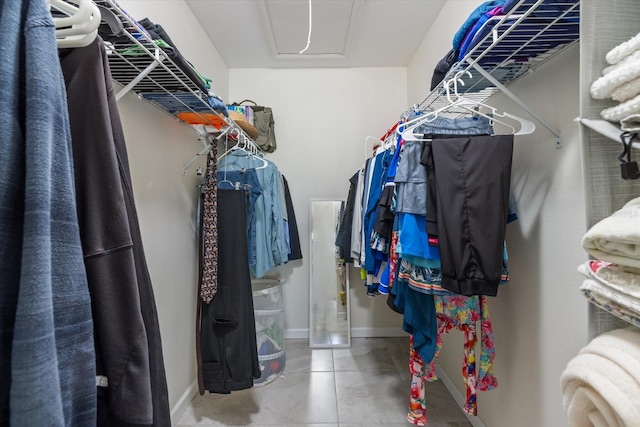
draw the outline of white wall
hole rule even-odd
[[[268,154],[267,158],[274,161],[289,182],[300,234],[304,259],[278,267],[274,272],[287,280],[284,287],[286,320],[285,326],[289,333],[305,337],[308,330],[309,244],[309,207],[311,198],[346,199],[350,178],[365,160],[364,140],[367,135],[382,136],[406,108],[406,70],[402,68],[355,68],[345,69],[230,69],[230,99],[235,102],[248,98],[273,108],[278,148],[273,154]],[[368,298],[360,280],[352,273],[351,278],[351,318],[355,336],[365,328],[399,328],[402,320],[388,309],[383,298]]]
[[[118,104],[126,139],[136,201],[146,256],[154,290],[159,318],[170,405],[175,407],[184,395],[188,402],[194,389],[189,389],[196,379],[195,334],[195,314],[197,285],[197,249],[195,233],[195,213],[199,178],[195,173],[196,166],[204,165],[204,158],[193,164],[186,175],[182,176],[182,166],[203,148],[193,130],[130,93],[121,99]],[[228,69],[183,0],[161,1],[139,1],[119,0],[120,4],[136,19],[147,17],[164,27],[185,57],[205,75],[213,78],[215,92],[226,98],[228,91]]]
[[[520,219],[507,227],[507,242],[509,251],[511,283],[500,289],[498,297],[489,300],[497,349],[496,370],[499,386],[496,390],[478,393],[479,417],[487,427],[531,427],[567,425],[559,382],[560,375],[567,363],[587,341],[587,303],[578,289],[582,281],[575,267],[586,259],[579,243],[586,229],[584,210],[584,195],[577,125],[571,121],[578,115],[579,85],[578,47],[574,47],[509,88],[517,94],[542,116],[562,132],[564,148],[556,151],[554,137],[538,123],[535,134],[516,137],[512,175],[512,189],[517,199]],[[408,69],[410,102],[420,102],[428,92],[428,82],[435,64],[450,48],[453,29],[443,40],[425,37],[425,44]],[[463,341],[460,332],[452,332],[446,338],[439,363],[463,395],[465,390],[460,373]],[[438,20],[443,31],[450,26],[457,28],[463,19],[457,6],[476,2],[449,1]],[[500,109],[530,119],[514,102],[499,94],[488,102]],[[433,60],[426,59],[430,51],[435,52]]]

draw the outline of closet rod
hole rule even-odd
[[[538,115],[523,101],[516,95],[475,62],[469,58],[470,65],[497,88],[508,96],[519,105],[537,121],[545,127],[551,133],[556,137],[556,149],[562,149],[562,137],[560,132],[550,125]]]

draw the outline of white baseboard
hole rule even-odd
[[[436,365],[437,374],[439,378],[445,386],[458,405],[462,408],[465,402],[465,398],[455,385],[452,380],[445,371],[445,370],[440,367],[440,365]],[[482,420],[477,416],[472,416],[465,413],[465,415],[473,427],[486,427]]]
[[[361,327],[359,328],[351,328],[351,334],[353,338],[363,338],[386,337],[404,337],[409,335],[399,327]]]
[[[364,327],[362,328],[351,328],[351,333],[353,338],[362,338],[385,337],[402,337],[407,336],[407,333],[403,331],[400,327]],[[309,339],[309,329],[287,329],[285,332],[285,339]]]
[[[198,392],[197,380],[191,384],[183,394],[178,401],[174,406],[171,411],[171,421],[172,425],[176,425],[178,421],[185,411],[195,396]]]
[[[309,339],[309,330],[307,329],[286,329],[285,332],[285,339]]]

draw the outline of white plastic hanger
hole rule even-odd
[[[499,113],[496,108],[481,102],[461,96],[458,92],[457,82],[464,84],[459,78],[459,72],[454,79],[454,92],[458,102],[457,105],[473,113],[477,116],[481,116],[486,118],[493,122],[499,123],[511,129],[514,135],[524,135],[533,133],[535,130],[535,125],[533,122],[507,112]],[[519,123],[521,128],[516,132],[514,127],[509,123],[499,120],[499,118],[509,118]],[[480,107],[488,108],[491,112],[487,114],[480,111]],[[469,71],[464,71],[470,78],[473,77]]]
[[[69,16],[63,17],[53,17],[56,30],[56,35],[58,47],[65,48],[83,47],[89,45],[96,38],[101,20],[101,16],[99,8],[90,0],[78,0],[78,7],[72,4],[62,0],[48,0],[50,8]]]
[[[237,136],[237,140],[235,145],[226,151],[218,157],[218,162],[230,153],[237,151],[241,151],[252,157],[257,160],[260,160],[261,165],[254,168],[258,170],[266,168],[269,164],[266,159],[265,159],[259,155],[260,152],[256,146],[245,136],[243,132],[238,129],[234,128],[231,133],[235,131]]]
[[[448,104],[436,110],[428,112],[420,116],[405,123],[401,134],[404,141],[421,140],[421,135],[414,134],[415,130],[422,125],[434,121],[440,114],[452,109],[454,107],[459,107],[477,116],[481,116],[486,118],[493,122],[501,124],[511,130],[514,135],[524,135],[532,133],[535,129],[535,125],[533,122],[506,112],[499,113],[496,108],[481,102],[461,96],[458,91],[458,82],[464,85],[460,77],[462,73],[467,73],[471,78],[471,73],[467,71],[457,73],[452,79],[445,81],[444,85]],[[519,123],[520,127],[518,131],[509,123],[499,118],[506,118],[511,119]],[[480,108],[490,109],[490,113],[483,113]],[[451,89],[452,84],[454,92],[452,96]]]

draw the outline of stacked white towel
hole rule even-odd
[[[582,349],[576,357],[569,362],[561,377],[561,384],[563,392],[563,403],[568,416],[570,427],[640,427],[640,334],[635,330],[619,329],[599,336]]]
[[[640,197],[628,202],[623,208],[594,225],[585,235],[582,241],[583,248],[591,255],[598,259],[631,267],[640,268]]]
[[[613,48],[606,56],[606,60],[611,65],[603,70],[603,75],[592,84],[590,90],[592,97],[596,99],[604,99],[611,98],[621,103],[620,104],[602,111],[601,115],[606,121],[619,122],[631,115],[640,113],[640,33],[629,40]]]
[[[591,303],[612,314],[630,323],[640,327],[640,197],[628,202],[623,208],[594,225],[585,235],[582,241],[583,248],[598,261],[589,261],[578,267],[579,271],[587,277],[580,289]]]

